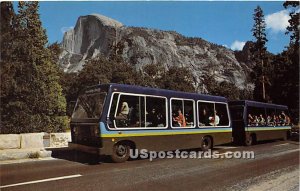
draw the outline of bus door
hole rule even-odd
[[[232,133],[233,139],[235,143],[242,144],[245,140],[245,128],[246,126],[244,116],[244,111],[245,107],[242,105],[238,105],[236,106],[230,106],[230,112],[232,120]]]

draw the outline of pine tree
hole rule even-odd
[[[13,7],[12,2],[1,2],[1,16],[0,20],[1,26],[1,39],[0,37],[1,43],[1,48],[0,46],[1,54],[0,65],[1,87],[0,93],[1,105],[0,109],[1,117],[1,132],[9,131],[7,130],[13,127],[7,122],[11,120],[10,119],[9,106],[6,104],[11,97],[11,93],[13,89],[15,82],[13,78],[15,71],[15,65],[13,64],[11,54],[12,56],[13,47],[16,43],[12,43],[13,41],[15,14]]]
[[[290,13],[290,18],[289,22],[290,24],[287,28],[286,34],[290,34],[290,43],[286,50],[277,56],[275,60],[276,69],[274,73],[276,73],[274,82],[274,86],[272,89],[272,94],[277,103],[283,104],[289,106],[293,121],[296,123],[299,123],[299,27],[299,2],[291,1],[286,1],[283,5]],[[298,118],[298,121],[294,120]]]
[[[62,89],[58,82],[59,80],[58,66],[52,62],[53,56],[47,46],[47,37],[39,17],[38,10],[39,6],[38,2],[19,2],[18,9],[18,13],[15,18],[13,38],[12,45],[13,43],[12,53],[10,56],[14,69],[14,73],[7,71],[12,76],[13,82],[10,93],[3,104],[5,107],[5,113],[6,117],[4,122],[9,132],[20,133],[26,132],[55,131],[61,131],[65,129],[67,120],[65,116],[66,103],[65,99],[62,95]]]
[[[296,51],[298,51],[299,47],[299,13],[299,2],[297,1],[285,1],[283,5],[286,9],[290,10],[289,16],[290,14],[289,24],[291,24],[287,27],[287,31],[286,34],[291,34],[290,37],[290,44],[295,46]]]
[[[252,29],[252,33],[256,40],[254,46],[251,51],[255,56],[256,60],[256,65],[254,69],[255,73],[254,80],[255,80],[254,99],[262,101],[266,101],[267,96],[266,95],[266,83],[269,82],[268,75],[266,75],[266,74],[268,70],[268,59],[266,55],[266,44],[268,40],[267,41],[266,34],[266,25],[264,17],[263,11],[260,6],[256,6],[258,7],[254,10],[253,18],[254,20],[254,24]]]

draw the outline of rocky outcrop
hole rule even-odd
[[[119,22],[101,15],[94,14],[80,17],[79,18],[74,29],[65,33],[62,44],[63,51],[60,57],[59,63],[65,72],[76,72],[81,70],[86,61],[100,54],[108,56],[112,53],[113,47],[118,47],[118,53],[120,53],[124,60],[130,63],[139,69],[146,64],[163,64],[166,68],[174,65],[191,68],[199,84],[207,76],[213,76],[218,82],[227,81],[236,84],[236,86],[242,89],[247,86],[247,77],[251,68],[244,63],[237,60],[235,52],[222,46],[210,43],[200,38],[189,38],[172,31],[163,31],[159,30],[135,27],[126,27]]]

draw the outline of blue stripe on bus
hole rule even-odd
[[[119,137],[138,136],[154,136],[169,135],[188,134],[215,133],[228,132],[232,133],[232,129],[231,127],[227,128],[217,128],[189,129],[158,129],[160,130],[150,129],[126,130],[119,129],[117,130],[107,130],[104,123],[102,121],[100,124],[101,133],[101,137]]]

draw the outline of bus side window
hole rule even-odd
[[[166,98],[154,97],[147,96],[146,99],[146,127],[166,127]]]
[[[214,103],[206,102],[198,102],[198,107],[199,125],[200,127],[204,127],[211,126],[212,119],[214,115]]]
[[[137,127],[145,127],[145,99],[143,96],[127,95],[121,95],[119,100],[118,109],[116,117],[117,126],[118,128]]]
[[[183,100],[178,100],[174,99],[171,101],[172,115],[172,127],[184,127],[186,126],[186,122],[183,114]]]
[[[194,113],[195,107],[194,103],[192,100],[176,99],[172,99],[171,103],[172,111],[172,117],[171,115],[172,122],[172,127],[195,127]]]
[[[194,102],[189,100],[184,100],[184,116],[186,120],[186,125],[189,127],[194,127],[195,123],[194,120],[195,122],[194,118],[195,114],[194,113]]]
[[[228,113],[227,109],[226,104],[224,104],[216,103],[215,105],[215,109],[216,117],[215,117],[216,119],[218,115],[219,120],[217,125],[217,123],[214,125],[219,126],[228,126],[229,124]]]

